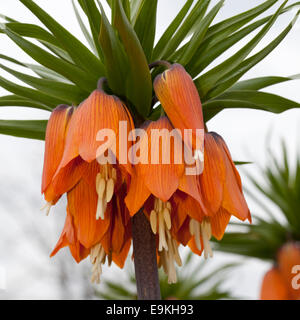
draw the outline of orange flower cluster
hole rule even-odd
[[[261,289],[261,300],[300,300],[300,244],[292,242],[286,244],[282,246],[278,253],[277,257],[277,261],[276,265],[269,270],[265,275],[263,281]]]
[[[140,140],[140,150],[155,150],[160,160],[156,163],[138,163],[133,165],[128,161],[125,165],[118,157],[119,144],[114,148],[106,142],[97,140],[97,133],[102,129],[112,129],[119,136],[119,121],[127,122],[127,133],[134,129],[134,124],[131,114],[123,102],[115,96],[106,94],[103,90],[97,89],[77,108],[61,105],[53,111],[47,127],[42,191],[47,202],[48,211],[59,199],[66,192],[68,201],[66,222],[61,236],[52,254],[56,254],[59,249],[68,246],[75,260],[79,262],[89,255],[93,266],[92,281],[100,282],[102,264],[114,262],[122,268],[129,251],[131,243],[131,229],[130,218],[142,209],[149,220],[154,234],[156,234],[158,262],[168,275],[170,283],[176,282],[175,263],[182,265],[178,250],[180,244],[189,246],[194,253],[201,255],[204,250],[204,257],[213,256],[209,241],[211,236],[221,239],[232,214],[242,220],[252,220],[243,195],[241,180],[224,140],[218,134],[211,132],[204,132],[204,151],[197,149],[197,136],[193,134],[187,144],[195,153],[196,163],[205,166],[201,175],[185,175],[185,164],[175,162],[176,150],[182,150],[183,141],[175,136],[170,146],[170,164],[161,162],[164,152],[161,141],[151,141],[151,129],[161,129],[161,139],[175,128],[181,131],[188,129],[204,129],[201,101],[192,79],[182,66],[175,64],[154,80],[154,90],[166,114],[156,121],[148,121],[142,126],[146,133]],[[100,155],[99,149],[105,142],[107,151],[116,158],[115,163],[100,164],[97,160]],[[133,143],[127,145],[128,155]]]

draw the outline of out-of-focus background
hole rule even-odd
[[[67,249],[62,250],[53,259],[48,256],[54,247],[63,227],[65,216],[65,200],[53,208],[49,217],[39,210],[44,201],[40,193],[40,186],[43,158],[44,142],[17,138],[0,135],[0,270],[6,273],[6,290],[0,289],[0,299],[88,299],[95,298],[95,289],[100,291],[105,289],[101,284],[93,287],[89,282],[90,272],[89,261],[84,261],[78,265],[73,260]],[[209,130],[218,132],[225,139],[235,160],[254,162],[240,169],[244,185],[249,185],[244,172],[256,175],[259,182],[261,178],[258,173],[257,166],[268,166],[267,159],[266,142],[273,153],[280,155],[282,138],[286,143],[290,159],[294,159],[298,150],[299,136],[300,110],[292,110],[276,115],[261,111],[236,109],[223,111],[208,123]],[[246,75],[247,78],[269,75],[289,76],[300,72],[299,43],[300,21],[278,48]],[[263,263],[253,259],[247,259],[243,264],[230,273],[222,286],[238,298],[257,299],[263,275],[271,266],[267,263]],[[85,42],[75,17],[70,0],[34,0],[43,8],[75,35]],[[186,1],[184,0],[159,0],[157,28],[157,34],[159,37]],[[41,23],[17,0],[1,0],[0,5],[0,13],[24,22]],[[0,109],[0,119],[48,119],[49,113],[42,111],[9,107]],[[262,0],[227,0],[215,21],[234,15],[262,3]],[[265,90],[300,102],[300,90],[299,80],[274,86]],[[0,52],[23,61],[31,62],[29,58],[15,45],[4,36],[0,34]],[[280,17],[275,25],[256,49],[258,51],[275,37],[288,24],[294,11]],[[220,264],[244,260],[233,255],[216,252],[213,260],[207,262],[205,267],[208,272]],[[104,267],[103,279],[117,278],[121,281],[126,278],[125,273],[114,267]],[[258,215],[265,215],[253,200],[247,198],[250,210]],[[217,59],[216,63],[226,57],[250,39],[246,38],[231,50]],[[129,258],[125,268],[131,267],[132,262]],[[9,75],[1,71],[1,75],[11,79]],[[0,94],[5,96],[5,91],[0,88]],[[196,262],[203,257],[195,257]],[[105,1],[101,1],[107,10]],[[183,266],[177,273],[182,273]],[[217,1],[212,1],[213,6]]]

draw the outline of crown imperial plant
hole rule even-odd
[[[74,11],[89,47],[82,43],[32,0],[18,0],[39,19],[43,26],[24,23],[2,15],[0,30],[34,60],[35,64],[24,63],[2,54],[0,58],[35,72],[33,76],[0,64],[1,68],[23,82],[25,87],[0,76],[0,86],[11,93],[0,98],[0,105],[29,107],[51,111],[49,121],[0,120],[0,133],[35,139],[45,139],[45,151],[42,189],[46,202],[47,214],[63,194],[67,194],[67,212],[65,226],[51,257],[67,245],[77,263],[89,256],[92,264],[92,282],[99,282],[104,262],[113,263],[122,268],[132,243],[139,299],[159,299],[160,295],[158,283],[157,266],[162,266],[170,283],[176,282],[176,265],[183,265],[178,249],[180,245],[187,246],[196,254],[212,258],[211,237],[221,240],[232,215],[243,221],[247,219],[251,222],[251,216],[243,194],[241,179],[225,142],[219,134],[207,130],[206,122],[226,108],[253,108],[279,113],[291,108],[299,108],[298,103],[260,90],[269,85],[292,80],[296,77],[265,77],[240,81],[241,77],[277,47],[291,29],[299,13],[275,39],[255,54],[251,52],[264,37],[280,15],[295,8],[295,4],[281,3],[273,14],[255,19],[281,1],[274,0],[263,1],[259,6],[214,24],[215,19],[224,4],[223,0],[212,6],[209,0],[188,0],[160,38],[155,42],[156,28],[157,0],[107,0],[105,4],[111,8],[111,19],[106,16],[108,10],[103,9],[104,1],[84,0],[73,1]],[[230,57],[214,67],[210,66],[217,58],[249,34],[253,37]],[[82,15],[86,16],[89,25],[83,24]]]

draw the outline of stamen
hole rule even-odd
[[[99,284],[100,283],[100,279],[102,272],[102,264],[104,264],[106,259],[106,254],[104,249],[100,243],[99,243],[91,248],[90,256],[90,260],[93,265],[92,270],[91,282]]]
[[[157,214],[153,209],[150,214],[150,222],[153,233],[156,234],[157,232]]]
[[[113,196],[114,192],[114,182],[112,178],[111,178],[107,181],[106,190],[106,201],[108,204],[111,200]]]
[[[46,216],[49,216],[50,210],[53,205],[52,202],[47,202],[39,209],[42,211],[46,210]]]
[[[167,274],[168,278],[168,282],[169,284],[178,282],[177,281],[177,276],[176,274],[175,261],[179,267],[180,265],[181,267],[182,263],[181,258],[180,258],[178,250],[178,246],[176,240],[171,238],[171,235],[169,231],[167,231],[168,239],[168,251],[164,249],[162,250],[164,251],[159,252],[160,258],[160,266],[163,266],[163,271]]]
[[[200,222],[197,221],[193,219],[191,219],[189,225],[189,229],[192,236],[194,236],[195,243],[198,250],[202,250],[201,241],[201,227]]]
[[[98,196],[98,200],[96,213],[96,217],[97,221],[100,217],[103,221],[105,210],[106,212],[107,205],[112,199],[114,194],[114,190],[117,179],[117,172],[115,168],[108,164],[106,164],[101,167],[102,171],[97,174],[96,179],[96,189]]]
[[[166,206],[163,211],[164,220],[166,224],[168,230],[172,229],[171,228],[171,221],[170,212],[168,208]]]
[[[171,228],[171,213],[170,215],[171,207],[171,203],[169,202],[164,202],[157,198],[155,198],[154,203],[154,208],[151,212],[150,215],[150,222],[152,230],[154,234],[157,234],[157,226],[158,224],[158,229],[159,243],[158,250],[161,251],[165,250],[168,251],[168,245],[166,237],[166,235],[170,237],[171,237],[171,235],[169,231]]]
[[[204,254],[204,258],[207,259],[208,257],[208,256],[212,258],[213,257],[213,253],[211,248],[209,240],[211,239],[212,233],[211,229],[211,225],[208,219],[204,219],[202,223],[201,224],[201,233],[203,240]]]

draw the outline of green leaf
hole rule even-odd
[[[150,63],[151,61],[154,42],[156,29],[156,22],[157,4],[157,0],[145,0],[141,8],[134,27],[136,33],[139,39],[142,46],[148,62]]]
[[[47,120],[0,120],[0,134],[11,135],[11,136],[27,138],[40,140],[44,140],[45,138],[45,133],[47,124]]]
[[[0,29],[2,29],[10,39],[14,41],[20,48],[36,61],[48,68],[62,75],[80,87],[80,88],[89,92],[93,90],[96,86],[97,82],[90,77],[86,72],[76,66],[54,56],[48,52],[42,49],[38,46],[23,38],[17,34],[13,32],[4,25],[0,23]]]
[[[53,110],[48,107],[44,105],[17,95],[6,95],[8,96],[4,96],[0,97],[0,106],[5,107],[11,106],[14,107],[20,106],[21,107],[27,107],[45,110],[49,111]]]
[[[74,0],[72,0],[72,4],[77,20],[83,34],[90,47],[95,55],[98,55],[97,49],[95,45],[94,41],[90,33],[87,29],[80,15],[79,11],[76,6]]]
[[[86,98],[86,92],[82,91],[77,87],[73,85],[55,81],[53,80],[49,80],[33,77],[14,70],[5,66],[0,63],[0,68],[11,74],[25,83],[29,85],[50,96],[57,98],[57,102],[61,100],[61,103],[70,104],[70,105],[74,104],[78,104]]]
[[[207,41],[209,39],[210,41],[214,39],[218,36],[218,41],[223,34],[224,37],[224,32],[225,30],[227,35],[228,35],[235,31],[256,17],[264,12],[276,3],[279,0],[269,0],[247,11],[243,12],[239,14],[222,21],[210,27],[206,37]]]
[[[180,11],[169,26],[161,37],[154,49],[153,52],[153,60],[157,60],[161,58],[164,49],[171,38],[177,30],[180,25],[188,12],[194,0],[187,0],[186,2]]]
[[[280,113],[293,108],[300,108],[300,104],[277,95],[268,93],[251,90],[241,90],[237,91],[228,91],[217,98],[206,102],[203,105],[204,116],[206,121],[207,121],[213,117],[218,113],[225,108],[247,108],[254,109],[263,110],[275,113]]]
[[[78,0],[79,3],[81,7],[85,13],[88,19],[94,42],[95,45],[97,49],[99,57],[100,57],[102,61],[102,51],[98,40],[99,36],[100,29],[101,23],[101,16],[99,11],[94,0]]]
[[[110,87],[116,94],[121,95],[126,95],[126,81],[128,74],[128,60],[121,43],[114,30],[110,24],[106,16],[101,4],[99,3],[102,15],[102,20],[100,34],[99,39],[103,52],[104,59],[106,71],[106,75]]]
[[[238,81],[246,72],[258,63],[277,47],[289,32],[294,24],[298,17],[299,11],[296,16],[293,20],[281,34],[276,38],[267,46],[256,54],[242,62],[241,64],[234,68],[220,79],[215,88],[209,92],[205,99],[207,99],[218,96],[221,93],[225,91]]]
[[[260,77],[246,80],[238,82],[229,89],[230,91],[243,90],[259,90],[270,86],[289,81],[293,80],[300,79],[300,74],[288,77],[272,76]]]
[[[207,45],[204,43],[201,45],[194,55],[194,56],[190,62],[186,67],[187,70],[191,75],[193,77],[197,76],[202,71],[211,63],[218,57],[235,44],[239,41],[264,24],[269,20],[269,17],[266,17],[249,25],[241,30],[240,30],[226,38],[224,38],[211,47],[211,44]]]
[[[68,80],[59,74],[51,70],[40,65],[29,64],[27,63],[21,62],[10,57],[2,54],[0,54],[0,59],[4,59],[5,60],[16,64],[19,66],[21,66],[27,68],[31,70],[41,77],[46,79],[58,81],[68,82]]]
[[[75,63],[77,65],[85,70],[90,73],[90,77],[95,76],[97,81],[100,77],[104,75],[104,67],[100,60],[74,36],[58,23],[46,12],[31,0],[20,0],[41,22],[48,28],[59,41],[64,48],[68,53]]]
[[[227,20],[220,24],[220,28],[217,28],[217,32],[211,32],[215,27],[210,27],[203,42],[197,50],[190,62],[186,67],[186,70],[190,73],[192,77],[196,76],[206,67],[219,56],[233,45],[262,25],[270,20],[271,16],[265,17],[247,26],[243,30],[238,30],[266,10],[275,2],[272,0],[261,5],[242,14],[229,19],[228,23],[226,23]],[[294,8],[296,3],[281,10],[280,15]],[[179,52],[177,52],[175,57],[178,57]],[[186,48],[182,48],[181,52],[185,49]]]
[[[204,16],[210,2],[210,0],[199,0],[193,8],[190,13],[184,21],[173,37],[167,42],[165,47],[161,55],[160,56],[161,59],[168,60],[168,59],[175,51],[182,42],[189,34],[191,30],[197,22],[198,21],[202,20],[203,16]]]
[[[47,42],[56,46],[59,47],[61,46],[59,42],[57,40],[53,35],[42,28],[42,27],[32,24],[21,23],[17,22],[18,23],[7,23],[5,24],[9,29],[18,34],[21,36],[32,38],[43,41]]]
[[[51,110],[61,103],[61,101],[60,100],[55,98],[36,90],[26,87],[21,86],[7,80],[0,76],[0,87],[2,87],[8,91],[15,94],[26,98],[45,105]]]
[[[187,47],[184,51],[182,56],[179,60],[179,64],[185,65],[189,62],[197,50],[205,36],[206,33],[211,23],[223,5],[225,0],[221,0],[211,10],[202,20],[198,20],[195,27],[195,31]]]
[[[132,27],[129,22],[123,9],[120,0],[114,0],[115,8],[115,15],[113,21],[114,26],[118,31],[128,57],[130,67],[127,85],[127,96],[129,100],[136,108],[140,115],[146,117],[149,113],[151,107],[152,95],[152,84],[151,77],[147,61],[140,43]]]
[[[136,25],[135,24],[136,21],[141,8],[145,0],[131,0],[130,3],[130,7],[131,17],[132,25]]]
[[[270,20],[258,34],[241,49],[239,51],[223,62],[195,80],[196,85],[202,98],[205,99],[208,92],[213,89],[216,85],[227,73],[231,73],[231,71],[239,65],[250,53],[256,46],[269,30],[276,20],[280,12],[286,3],[288,1],[285,1]]]

